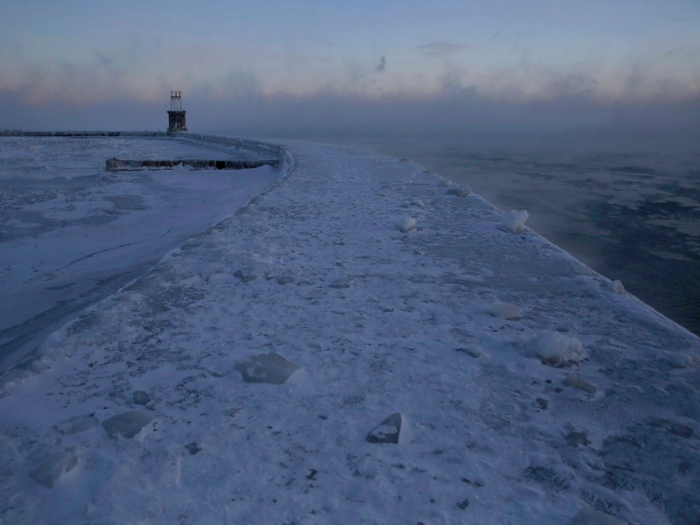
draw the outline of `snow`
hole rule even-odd
[[[516,236],[501,232],[502,213],[474,193],[461,198],[446,194],[439,177],[393,158],[330,146],[289,141],[294,167],[233,213],[182,242],[147,273],[86,309],[48,338],[32,360],[1,375],[0,394],[0,511],[6,523],[353,523],[483,523],[523,525],[607,524],[613,518],[636,525],[682,525],[700,517],[699,368],[700,340],[630,295],[611,293],[606,277],[574,271],[582,264],[526,227]],[[396,214],[417,197],[425,207],[410,206],[421,227],[404,234],[396,228]],[[528,313],[515,322],[490,313],[496,296]],[[50,489],[30,475],[40,470],[59,474]],[[101,266],[93,257],[82,264]]]
[[[65,138],[0,137],[0,298],[0,370],[6,369],[41,343],[45,337],[89,305],[109,295],[143,273],[170,250],[244,205],[253,197],[271,186],[278,178],[279,172],[269,167],[240,171],[193,171],[183,168],[113,174],[104,172],[105,159],[115,155],[125,158],[248,158],[254,155],[241,150],[226,151],[208,144],[175,139]]]

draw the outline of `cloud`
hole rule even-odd
[[[435,58],[442,58],[448,56],[467,50],[473,49],[472,46],[446,41],[437,41],[426,44],[416,47],[428,56]]]
[[[386,58],[383,56],[382,56],[378,65],[375,70],[377,72],[384,72],[386,67]]]

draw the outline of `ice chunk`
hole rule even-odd
[[[136,404],[140,405],[144,405],[148,404],[151,400],[150,396],[144,391],[134,391],[133,394],[133,402]]]
[[[628,523],[613,516],[595,510],[587,506],[585,506],[579,510],[567,524],[568,525],[629,525]]]
[[[529,217],[528,212],[524,210],[520,211],[513,210],[513,211],[504,214],[502,218],[502,224],[504,229],[512,233],[516,234],[521,232],[523,228],[525,223]]]
[[[235,365],[234,369],[241,373],[244,382],[251,383],[266,383],[280,385],[285,383],[288,379],[300,367],[274,352],[269,352],[271,353],[254,356]]]
[[[415,218],[410,217],[406,217],[399,220],[396,225],[399,230],[403,233],[406,233],[416,228],[416,222]]]
[[[573,270],[575,274],[579,275],[588,276],[592,275],[593,273],[592,269],[586,266],[581,265],[579,266],[575,266]]]
[[[666,355],[666,360],[672,367],[681,369],[694,366],[694,360],[688,355],[684,353],[670,353]]]
[[[465,186],[455,185],[447,190],[446,193],[448,195],[453,195],[459,197],[465,197],[471,194],[471,190],[469,186]]]
[[[99,421],[94,417],[93,413],[88,415],[71,417],[53,426],[53,428],[62,434],[77,434],[91,429],[99,425]]]
[[[586,392],[591,394],[595,394],[597,392],[597,388],[591,384],[579,378],[569,376],[563,380],[563,384],[566,386]]]
[[[68,472],[77,464],[78,458],[74,453],[68,451],[53,454],[50,458],[29,474],[30,477],[40,484],[50,489],[64,472]]]
[[[573,362],[577,362],[584,359],[582,345],[576,338],[567,336],[556,332],[542,331],[533,335],[525,342],[524,346],[525,354],[531,357],[536,357],[540,358],[543,364],[554,366],[564,366]]]
[[[609,283],[609,286],[612,291],[616,293],[621,294],[625,293],[625,289],[623,285],[620,280],[616,280]]]
[[[345,276],[333,282],[328,286],[330,287],[340,289],[349,288],[353,280],[349,276]]]
[[[417,198],[414,198],[409,201],[406,201],[401,204],[402,209],[403,208],[408,208],[412,206],[416,206],[422,209],[426,208],[424,203],[421,199]]]
[[[366,440],[371,443],[389,443],[398,444],[402,421],[401,413],[394,413],[386,418],[377,426],[368,433]]]
[[[241,408],[230,408],[225,410],[221,413],[225,416],[230,417],[232,418],[237,416],[237,415],[241,410]]]
[[[455,350],[466,354],[474,358],[479,358],[486,355],[486,353],[484,349],[480,347],[462,347]]]
[[[576,448],[580,446],[585,446],[590,444],[590,440],[585,432],[578,432],[572,431],[567,434],[565,438],[569,446]]]
[[[491,307],[490,312],[494,317],[496,317],[508,320],[520,320],[523,316],[523,309],[519,306],[508,303],[503,302],[499,300],[496,300]]]
[[[137,435],[143,427],[153,420],[155,416],[152,412],[144,410],[134,410],[114,416],[104,421],[102,425],[110,438],[117,439],[119,436],[130,439]]]
[[[197,443],[195,442],[191,442],[186,445],[185,444],[185,448],[190,454],[191,455],[195,455],[203,449],[199,447]]]

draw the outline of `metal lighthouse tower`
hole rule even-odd
[[[182,108],[181,91],[170,91],[171,107],[168,112],[169,120],[168,132],[187,132],[185,111]]]

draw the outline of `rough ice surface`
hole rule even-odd
[[[140,410],[136,410],[116,415],[102,422],[102,425],[109,437],[115,439],[119,437],[130,439],[136,436],[141,430],[145,426],[153,420],[155,416],[152,412]]]
[[[595,510],[589,507],[582,507],[568,523],[567,525],[630,525],[625,521],[621,520],[613,516]]]
[[[365,440],[370,443],[385,443],[398,444],[402,423],[402,418],[400,413],[394,413],[386,418],[378,425],[369,432]]]
[[[584,505],[635,525],[689,525],[700,518],[700,359],[700,340],[629,294],[613,294],[604,275],[576,275],[578,261],[528,228],[513,236],[497,229],[502,213],[476,194],[462,199],[447,194],[438,177],[396,159],[333,146],[288,142],[294,168],[236,212],[179,244],[146,274],[61,327],[38,351],[33,365],[0,375],[0,521],[13,524],[212,523],[368,524],[375,523],[566,525]],[[131,438],[112,439],[102,428],[62,435],[54,427],[71,418],[90,415],[101,422],[137,408],[157,417]],[[28,476],[55,450],[68,450],[80,459],[49,491]],[[242,378],[269,379],[266,361],[250,357],[276,354],[298,368],[281,384],[247,382]],[[412,207],[421,228],[402,235],[391,220],[415,196],[426,208]],[[494,297],[519,306],[528,314],[515,323],[490,314]],[[380,422],[395,412],[403,418],[398,443],[368,443],[368,431],[388,436],[398,427]],[[596,387],[595,395],[564,383],[569,376]],[[146,392],[153,400],[143,407],[134,404],[134,391]]]
[[[278,385],[284,384],[294,372],[298,370],[298,366],[276,353],[272,352],[271,353],[254,356],[235,365],[234,369],[240,372],[244,381],[248,383],[266,383]]]
[[[496,317],[508,320],[518,320],[522,318],[523,314],[523,309],[519,306],[508,303],[503,302],[497,299],[492,305],[490,311],[493,316]]]
[[[66,451],[53,454],[53,455],[28,475],[39,484],[49,489],[52,488],[62,474],[69,471],[74,468],[78,461],[77,457],[74,453]]]
[[[578,339],[557,332],[545,331],[541,331],[531,335],[524,345],[526,355],[539,358],[545,364],[553,366],[560,366],[580,361],[584,358],[582,345]]]
[[[529,213],[525,210],[519,211],[514,210],[503,214],[501,221],[502,225],[504,229],[512,233],[516,234],[521,232],[523,228],[525,223],[529,217]]]

